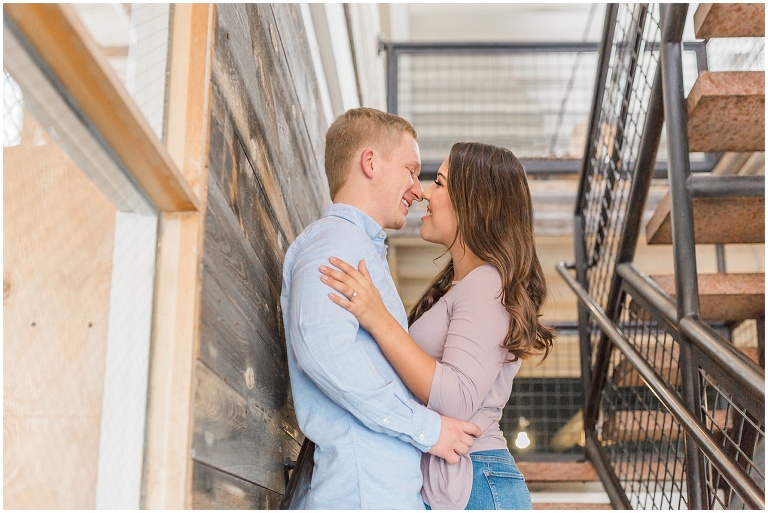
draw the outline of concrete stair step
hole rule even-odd
[[[523,462],[517,461],[517,466],[523,474],[530,492],[534,510],[600,510],[611,509],[610,501],[594,468],[590,461],[566,462]]]
[[[672,414],[654,410],[621,410],[616,412],[604,422],[602,432],[604,440],[619,441],[673,441],[682,439],[684,431]],[[726,421],[732,422],[732,415],[729,419],[726,410],[716,410],[713,415],[714,425],[710,426],[713,421],[707,417],[705,424],[707,428],[717,430],[721,427],[726,425]],[[727,429],[732,428],[729,423]]]
[[[691,152],[710,152],[733,151],[740,152],[765,150],[765,102],[764,91],[765,73],[761,71],[733,72],[709,72],[705,71],[700,73],[687,99],[689,148]]]
[[[700,317],[706,321],[739,321],[758,318],[765,314],[765,273],[717,273],[715,274],[699,274],[698,279],[700,310]],[[674,275],[651,275],[652,279],[671,297],[675,297],[675,284]]]
[[[765,197],[736,196],[734,197],[692,197],[694,221],[694,233],[696,244],[765,243]],[[672,244],[670,201],[668,192],[659,203],[651,219],[646,226],[646,239],[648,244]]]
[[[612,506],[608,503],[581,503],[569,502],[557,503],[555,502],[543,503],[533,502],[533,510],[613,510]]]
[[[696,39],[705,39],[721,37],[763,37],[765,33],[765,19],[764,4],[760,3],[742,4],[720,3],[718,4],[700,4],[694,14],[694,27]]]
[[[596,471],[591,462],[587,461],[581,462],[532,462],[518,461],[516,464],[528,483],[535,482],[571,482],[600,481]]]

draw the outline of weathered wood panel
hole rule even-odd
[[[242,508],[269,509],[278,507],[285,486],[283,464],[296,459],[303,438],[298,429],[291,397],[279,298],[282,281],[282,261],[289,244],[306,225],[318,218],[321,210],[330,200],[322,166],[326,125],[306,37],[297,6],[221,4],[217,7],[212,66],[207,201],[202,279],[201,342],[196,369],[193,438],[193,488],[190,503],[193,508]]]
[[[200,463],[195,462],[193,468],[193,491],[191,505],[193,509],[246,509],[269,510],[279,509],[281,496],[275,492],[253,484]]]
[[[300,448],[299,444],[294,438],[298,435],[294,428],[279,422],[260,409],[257,402],[244,398],[203,364],[198,361],[196,371],[196,389],[194,401],[193,459],[281,494],[285,491],[284,464],[297,458]]]
[[[201,340],[206,342],[201,348],[200,359],[244,397],[257,402],[262,410],[291,425],[296,426],[292,403],[289,399],[289,379],[282,333],[278,320],[279,291],[272,286],[258,260],[239,229],[231,212],[224,207],[225,201],[214,184],[209,189],[207,231],[206,237],[208,244],[204,258],[202,320]]]
[[[283,227],[292,226],[289,241],[316,217],[318,209],[328,202],[327,192],[318,185],[324,180],[317,166],[318,160],[306,131],[308,124],[299,121],[303,116],[288,65],[277,38],[277,26],[269,4],[229,4],[217,11],[218,23],[213,72],[214,84],[219,86],[228,100],[236,99],[232,111],[235,128],[244,150]],[[283,39],[283,47],[294,45],[309,53],[306,41]],[[283,30],[283,38],[290,34],[290,29]],[[296,79],[307,80],[302,76]]]
[[[317,168],[323,170],[324,164],[325,130],[332,120],[327,120],[322,105],[317,100],[320,96],[317,78],[314,74],[311,54],[303,49],[309,46],[299,4],[293,3],[284,4],[273,4],[272,8],[276,23],[279,40],[285,53],[287,62],[296,90],[299,112],[307,128],[308,135],[311,141],[314,153],[318,161]],[[283,44],[284,39],[288,44]],[[300,40],[300,44],[295,43]]]
[[[226,101],[214,83],[212,100],[217,109],[214,110],[211,121],[209,180],[210,185],[217,184],[229,204],[229,208],[236,217],[238,225],[267,271],[267,276],[272,282],[273,286],[279,289],[282,283],[282,261],[284,253],[288,246],[288,236],[283,230],[276,215],[270,205],[270,201],[244,155],[242,147],[233,130],[232,119],[226,112],[223,105]]]

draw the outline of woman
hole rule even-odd
[[[539,323],[540,309],[546,294],[546,285],[534,245],[532,206],[525,173],[517,158],[507,149],[480,143],[456,143],[441,166],[434,184],[423,193],[428,202],[427,213],[422,219],[421,235],[424,240],[444,245],[452,258],[414,307],[409,316],[409,335],[385,309],[362,261],[359,270],[333,257],[330,262],[341,270],[321,266],[322,280],[347,298],[330,293],[331,300],[350,311],[374,337],[391,364],[416,397],[437,413],[477,423],[483,432],[471,448],[471,453],[454,466],[425,453],[422,460],[423,481],[422,498],[433,509],[531,509],[530,497],[523,478],[515,464],[498,423],[511,392],[513,380],[523,360],[538,354],[548,355],[553,339],[552,330]]]

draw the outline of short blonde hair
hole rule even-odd
[[[349,110],[338,117],[330,127],[326,135],[325,168],[330,190],[331,199],[335,196],[347,180],[350,172],[350,164],[356,152],[367,146],[376,147],[387,159],[398,144],[402,133],[409,133],[416,139],[417,135],[413,126],[406,120],[398,116],[375,109],[362,107]]]

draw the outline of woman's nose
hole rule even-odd
[[[434,191],[435,185],[433,184],[423,190],[423,199],[429,200],[431,196],[433,189]]]

